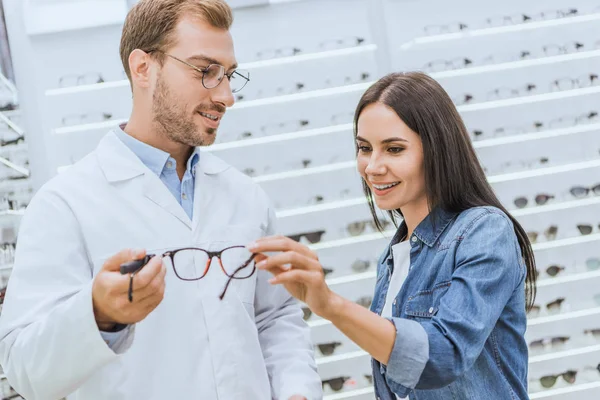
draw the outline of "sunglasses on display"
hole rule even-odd
[[[165,252],[160,255],[161,258],[168,257],[175,273],[178,278],[185,281],[195,281],[204,278],[207,274],[212,264],[212,259],[216,257],[224,274],[229,278],[219,298],[223,299],[231,281],[234,279],[247,279],[251,277],[256,270],[254,260],[257,255],[248,251],[245,246],[238,245],[225,248],[219,251],[210,251],[199,248],[182,248]],[[133,283],[135,274],[141,270],[155,255],[153,254],[148,254],[142,259],[125,263],[120,266],[121,275],[130,274],[130,281],[128,295],[129,302],[133,302]]]
[[[540,378],[540,382],[542,386],[547,389],[552,388],[556,383],[559,377],[563,376],[562,377],[566,382],[570,384],[574,384],[576,380],[577,371],[573,370],[569,370],[563,373],[555,375],[550,375],[544,376]]]
[[[323,380],[322,383],[323,389],[327,385],[329,385],[332,390],[336,392],[340,391],[344,387],[345,383],[351,379],[350,377],[338,377],[336,378],[329,379],[327,380]]]
[[[371,307],[372,301],[373,300],[372,296],[364,296],[355,301],[357,302],[356,303],[363,307],[368,309]]]
[[[533,341],[529,344],[530,350],[535,351],[544,350],[550,347],[554,348],[563,346],[571,338],[566,336],[559,337],[546,338]]]
[[[346,228],[346,232],[352,236],[356,236],[360,235],[364,233],[367,226],[370,226],[373,231],[378,232],[378,228],[373,220],[366,220],[362,221],[358,221],[354,222],[348,224]],[[384,230],[392,223],[387,220],[380,220],[381,225]]]
[[[547,204],[549,200],[553,199],[556,197],[555,196],[548,194],[538,194],[535,198],[535,203],[539,206]],[[528,199],[522,196],[515,199],[514,203],[517,208],[525,208],[528,204]]]
[[[289,235],[287,235],[287,237],[299,243],[301,239],[304,238],[313,244],[320,242],[322,238],[323,234],[325,234],[325,230],[318,230],[320,231],[316,231],[304,233]]]
[[[576,198],[583,198],[587,196],[591,193],[595,195],[600,195],[600,182],[592,187],[579,186],[575,186],[570,189],[570,193]]]
[[[586,266],[589,271],[595,271],[600,269],[600,258],[590,258],[586,260]]]
[[[555,277],[561,272],[565,270],[565,267],[557,265],[552,265],[546,269],[546,274],[550,276],[551,277]]]
[[[303,314],[303,318],[306,322],[312,315],[312,311],[310,308],[306,307],[302,307]]]
[[[563,297],[561,297],[549,303],[547,303],[546,308],[548,310],[549,314],[556,314],[560,312],[562,305],[566,299]],[[534,305],[527,315],[533,318],[538,317],[541,311],[541,306],[537,305]]]
[[[337,348],[343,344],[340,342],[329,342],[331,343],[326,343],[318,344],[317,346],[319,350],[323,356],[329,356],[333,354],[336,349]]]
[[[594,229],[594,226],[590,224],[578,224],[577,227],[581,235],[588,235],[592,233]],[[600,229],[600,223],[598,226],[598,229]]]
[[[595,340],[600,340],[600,328],[595,328],[597,329],[588,329],[583,332],[585,333],[583,334],[592,336]]]
[[[553,225],[552,225],[544,231],[544,235],[547,240],[555,240],[557,236],[558,228],[557,226]],[[527,235],[531,243],[536,243],[539,236],[539,233],[535,231],[528,231]]]

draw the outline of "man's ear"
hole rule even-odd
[[[134,49],[136,50],[132,51],[128,59],[132,82],[132,86],[147,88],[150,86],[150,70],[151,72],[150,56],[149,54],[139,49]]]

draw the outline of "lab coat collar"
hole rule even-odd
[[[100,166],[107,180],[111,183],[131,179],[152,171],[149,171],[138,158],[117,136],[112,130],[100,142],[97,149],[97,155]],[[201,173],[208,175],[214,175],[225,171],[231,167],[219,158],[207,152],[202,152],[200,159],[196,166],[196,174]]]
[[[112,130],[101,141],[96,151],[99,164],[108,182],[112,183],[126,181],[143,176],[143,192],[145,196],[160,207],[167,211],[178,219],[190,229],[194,229],[198,223],[198,219],[193,223],[187,214],[158,176],[149,169],[143,163],[118,137]],[[196,165],[195,184],[194,215],[198,215],[205,208],[205,203],[210,196],[205,192],[210,192],[202,178],[208,175],[216,175],[227,170],[230,166],[219,158],[209,153],[203,153]]]

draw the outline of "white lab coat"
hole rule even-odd
[[[169,264],[164,300],[146,319],[129,327],[112,349],[102,337],[95,323],[91,298],[92,279],[107,258],[125,248],[165,249],[192,246],[218,250],[230,245],[244,245],[262,236],[273,233],[274,214],[262,189],[247,177],[210,153],[202,152],[196,171],[194,210],[192,221],[166,187],[111,131],[102,140],[95,151],[42,187],[31,202],[22,220],[14,266],[0,320],[0,361],[10,384],[28,400],[55,400],[65,396],[70,400],[123,400],[208,399],[285,400],[297,393],[312,400],[322,398],[321,385],[316,369],[310,337],[299,306],[282,287],[268,284],[270,275],[262,270],[247,280],[233,280],[223,301],[218,299],[227,279],[215,259],[205,279],[195,281],[178,280]]]

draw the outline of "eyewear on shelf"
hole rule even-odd
[[[562,305],[566,299],[563,297],[561,297],[549,303],[547,303],[546,307],[548,311],[552,314],[554,314],[560,311]],[[534,317],[538,316],[541,311],[541,306],[537,305],[534,305],[529,313],[530,317]]]
[[[301,49],[297,47],[283,47],[281,48],[277,48],[267,49],[261,50],[256,53],[256,58],[263,60],[276,58],[287,57],[295,56],[302,53]]]
[[[426,35],[437,35],[451,33],[455,33],[464,31],[468,29],[468,25],[464,23],[456,21],[458,22],[453,22],[445,24],[428,25],[423,28]]]
[[[112,113],[105,112],[103,113],[93,113],[85,114],[67,115],[62,118],[62,126],[68,126],[84,124],[95,123],[100,122],[107,121],[113,118]]]
[[[557,265],[553,265],[549,267],[546,270],[547,275],[552,276],[550,277],[555,277],[561,272],[565,270],[565,267]]]
[[[338,391],[342,390],[343,387],[346,382],[352,378],[349,377],[339,377],[330,379],[326,380],[323,380],[322,383],[324,389],[325,385],[329,385],[332,390],[337,392]]]
[[[600,195],[600,182],[592,187],[576,186],[575,186],[570,189],[570,193],[576,198],[583,198],[592,193],[596,195]]]
[[[328,356],[333,354],[337,347],[341,346],[343,344],[340,342],[329,342],[331,343],[326,343],[318,344],[317,346],[319,350],[323,356]]]
[[[370,226],[372,230],[377,232],[378,228],[373,220],[366,220],[362,221],[358,221],[347,224],[346,231],[352,236],[357,236],[363,234],[367,226]],[[381,225],[384,230],[392,223],[387,220],[380,220]]]
[[[588,235],[592,233],[594,228],[593,225],[589,224],[578,224],[577,227],[581,235]],[[598,226],[598,229],[600,229],[600,223]]]
[[[367,309],[371,307],[372,301],[373,300],[372,296],[362,296],[364,297],[360,297],[356,302],[358,304],[362,306]]]
[[[59,87],[63,88],[66,87],[104,83],[105,81],[103,77],[100,73],[94,72],[88,72],[90,73],[78,74],[72,74],[63,76],[59,78]]]
[[[550,86],[551,91],[556,91],[569,90],[573,89],[590,87],[598,84],[598,75],[594,73],[583,75],[577,78],[573,78],[565,77],[557,79],[552,82]]]
[[[590,258],[586,260],[586,266],[589,271],[594,271],[600,269],[600,259],[598,258]]]
[[[322,237],[325,232],[324,230],[320,230],[318,231],[309,232],[291,235],[288,235],[289,238],[297,242],[300,242],[301,238],[303,237],[311,243],[313,244],[321,241]]]
[[[563,373],[555,375],[549,375],[541,377],[540,380],[541,386],[547,389],[553,387],[556,383],[558,378],[562,376],[567,383],[572,384],[576,382],[577,371],[573,370],[569,370]]]
[[[557,226],[553,225],[552,225],[544,231],[544,235],[547,240],[555,240],[557,236],[558,228]],[[528,237],[531,242],[532,243],[536,243],[539,235],[539,233],[535,231],[530,231],[528,232],[527,233]]]
[[[425,64],[422,69],[426,72],[430,73],[435,72],[439,72],[443,71],[460,69],[465,68],[472,65],[474,63],[471,59],[464,57],[459,57],[454,59],[446,60],[437,60],[431,61]]]
[[[555,198],[555,196],[548,194],[538,194],[535,198],[535,203],[540,206],[546,204],[550,200]],[[515,207],[519,208],[523,208],[527,206],[528,204],[528,199],[525,197],[519,197],[514,200]]]
[[[356,36],[350,36],[346,37],[338,38],[326,40],[319,43],[319,48],[323,50],[331,50],[350,47],[356,47],[361,45],[365,43],[365,38]]]
[[[586,329],[584,332],[585,335],[591,335],[594,339],[599,340],[600,340],[600,328],[595,328],[597,329]],[[600,367],[600,364],[599,365]]]
[[[548,347],[558,347],[564,345],[571,338],[566,336],[561,336],[559,337],[546,338],[533,341],[529,344],[530,350],[542,350]]]

